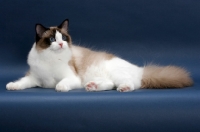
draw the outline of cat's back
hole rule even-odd
[[[72,48],[72,52],[75,64],[76,70],[79,75],[82,79],[83,84],[85,84],[88,82],[96,80],[95,79],[100,80],[110,80],[116,84],[118,84],[119,81],[120,83],[121,78],[129,79],[133,80],[136,87],[138,88],[140,85],[140,81],[142,73],[142,69],[137,66],[130,63],[118,57],[111,54],[105,52],[101,52],[93,51],[89,49],[77,46],[73,46]]]
[[[88,48],[77,46],[73,45],[72,47],[71,45],[72,55],[72,59],[74,60],[75,64],[76,67],[78,71],[84,71],[89,67],[93,65],[93,66],[108,60],[110,60],[116,57],[112,54],[106,53],[107,52],[98,51],[94,51]]]
[[[99,51],[95,51],[88,48],[83,47],[74,45],[72,45],[71,48],[73,57],[78,60],[80,61],[84,61],[84,62],[89,64],[90,62],[90,64],[95,62],[99,62],[105,60],[109,60],[117,56],[114,55],[106,52]]]

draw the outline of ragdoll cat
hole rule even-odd
[[[174,66],[167,66],[163,67],[151,65],[148,65],[144,67],[139,67],[124,60],[112,54],[109,54],[105,52],[99,52],[93,51],[87,48],[82,47],[73,45],[71,38],[68,32],[68,19],[66,19],[57,27],[53,27],[47,28],[40,24],[36,24],[36,41],[33,46],[28,56],[28,62],[30,69],[26,76],[14,82],[11,82],[6,85],[7,90],[20,90],[37,86],[47,88],[54,88],[58,91],[67,91],[84,87],[88,91],[98,91],[115,89],[122,92],[132,91],[141,88],[178,88],[190,86],[194,83],[193,82],[189,75],[189,73],[182,68]]]

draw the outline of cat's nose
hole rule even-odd
[[[63,47],[63,43],[59,43],[60,47],[62,48]]]

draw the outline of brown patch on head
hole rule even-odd
[[[39,41],[36,42],[36,49],[38,50],[42,50],[47,48],[51,45],[50,38],[50,37],[54,37],[55,39],[55,34],[54,30],[49,30],[51,29],[47,30],[43,33],[41,39],[40,37]]]

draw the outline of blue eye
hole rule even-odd
[[[65,42],[67,38],[65,35],[62,35],[62,38]]]
[[[52,37],[48,38],[50,39],[50,42],[54,42],[55,40],[56,39]]]

